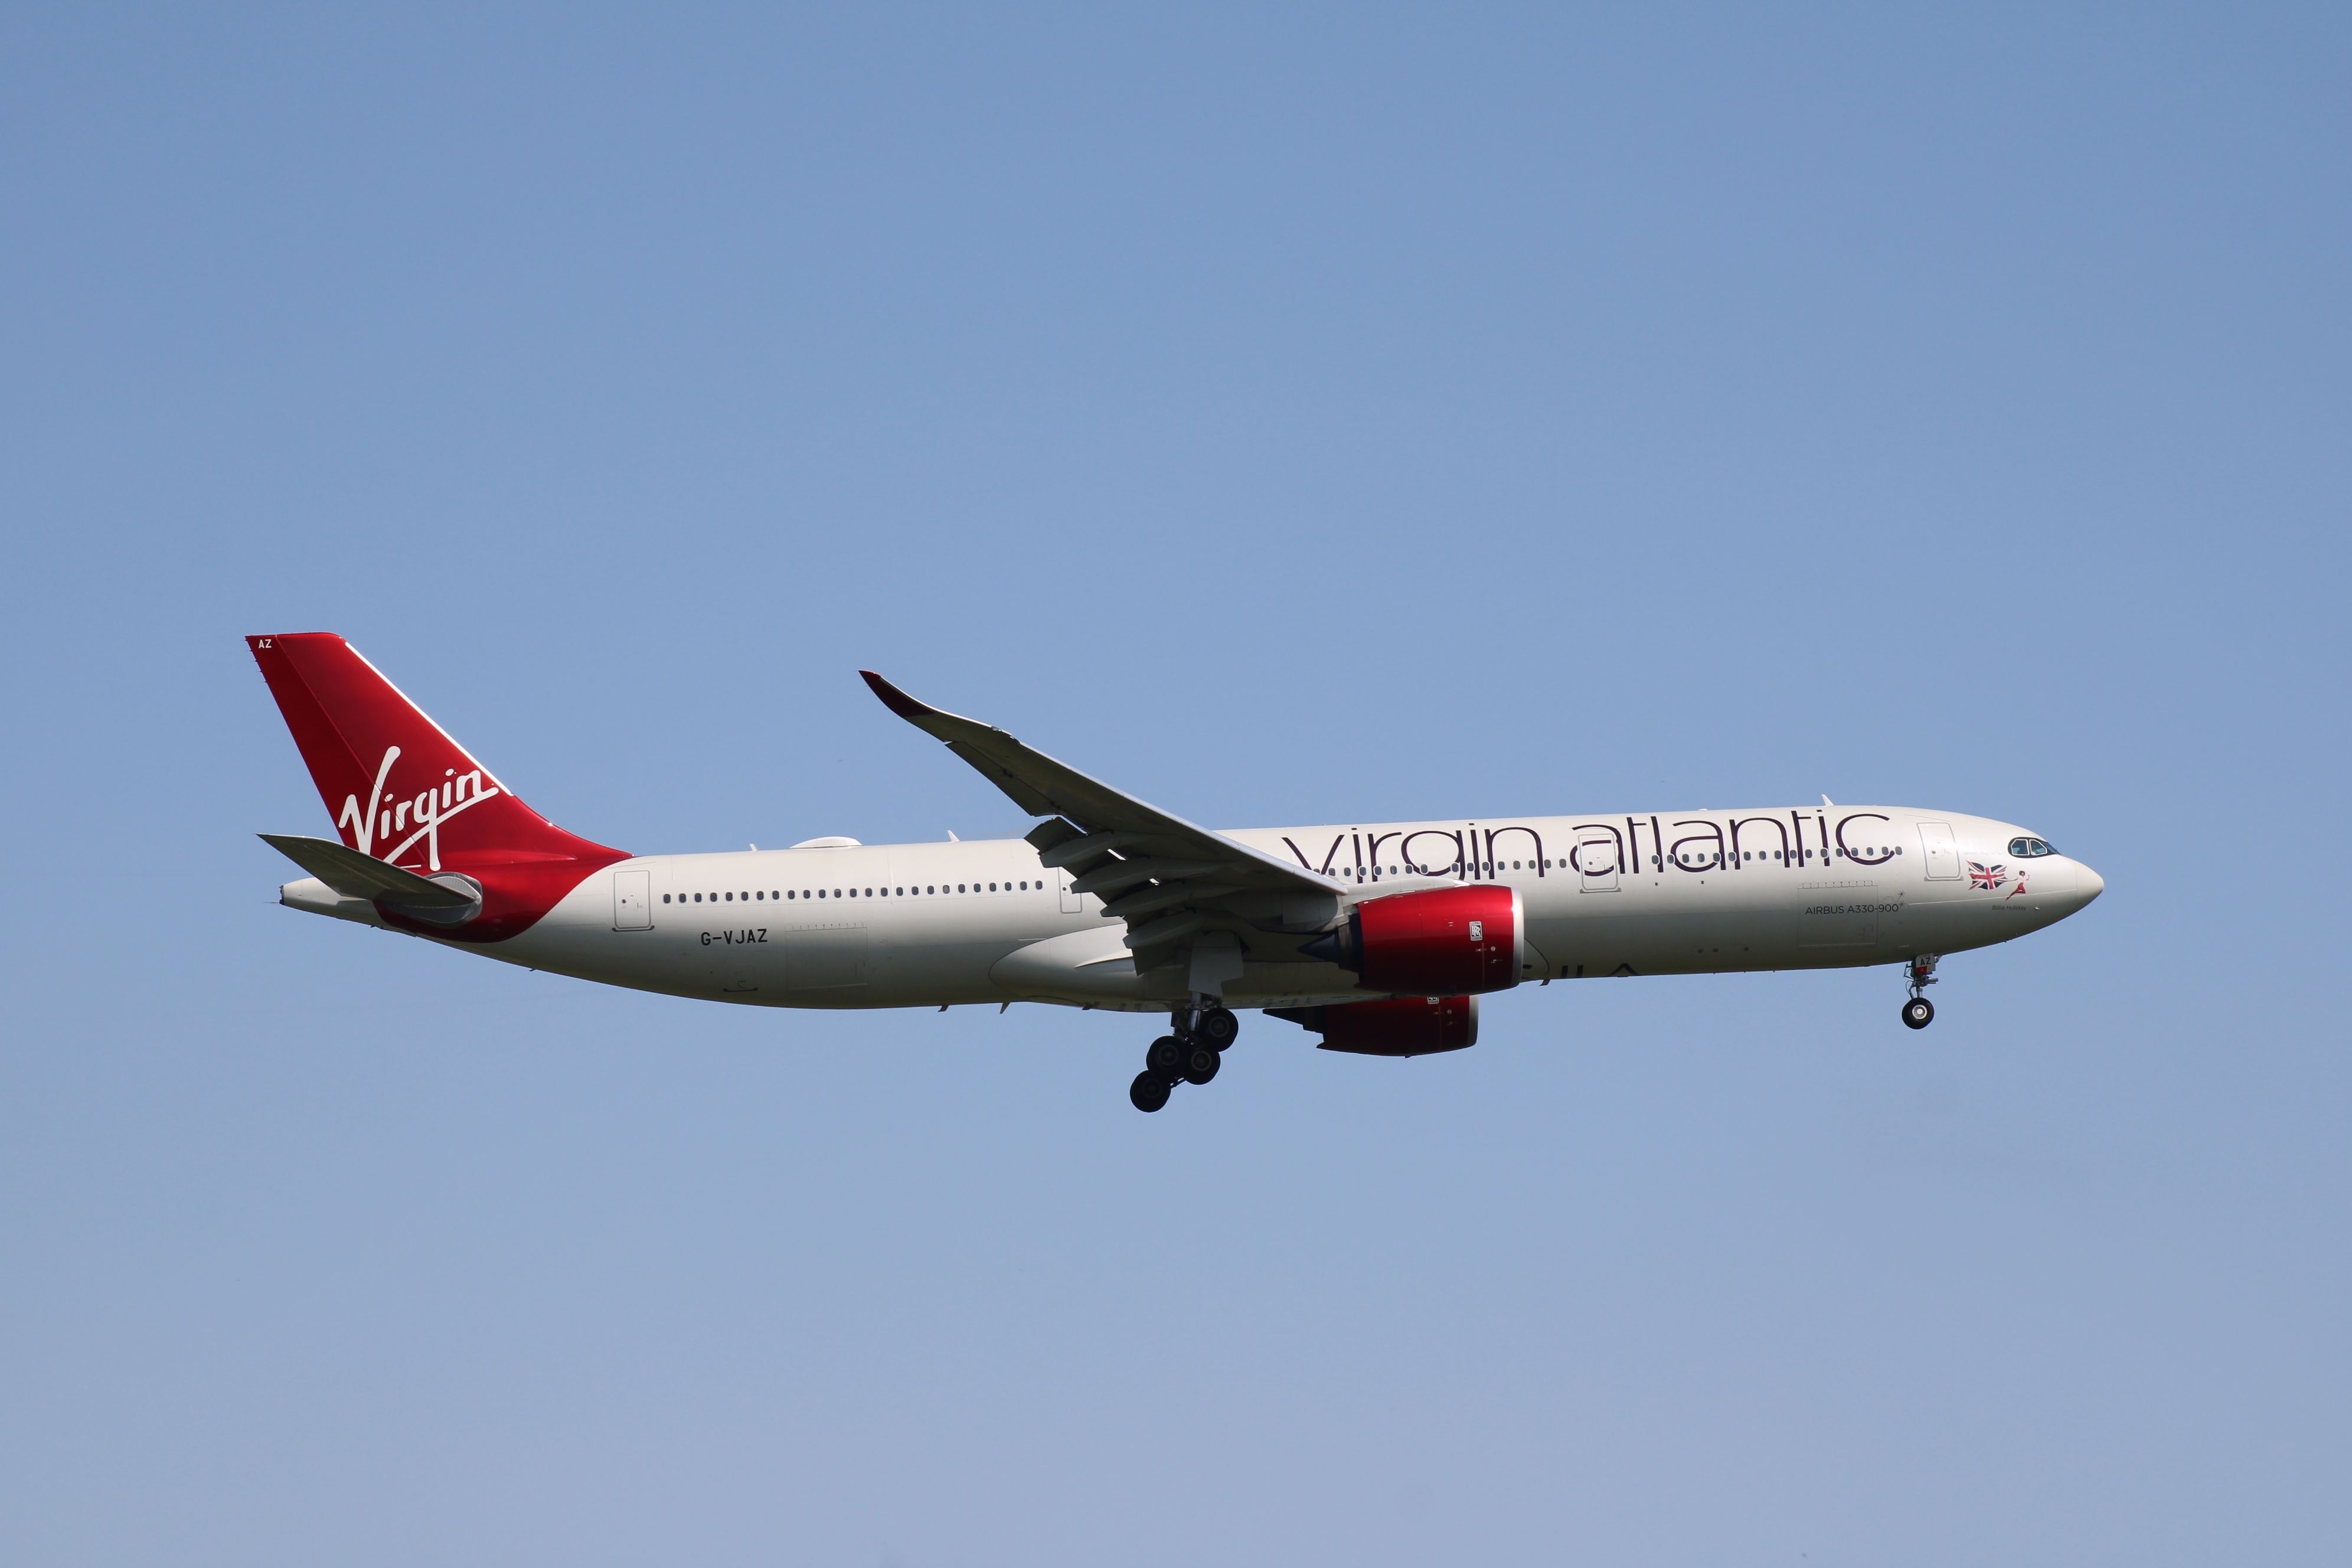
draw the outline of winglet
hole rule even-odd
[[[940,711],[912,698],[877,673],[869,670],[860,670],[861,676],[878,698],[898,716],[911,721],[940,715]]]

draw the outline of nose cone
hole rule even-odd
[[[2074,862],[2076,883],[2074,898],[2074,907],[2078,910],[2094,900],[2104,891],[2105,882],[2101,876],[2086,865],[2078,860]]]

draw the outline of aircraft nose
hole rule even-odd
[[[2077,892],[2083,906],[2095,900],[2104,890],[2105,885],[2103,878],[2085,864],[2077,860]]]

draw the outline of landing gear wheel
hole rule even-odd
[[[1904,1004],[1901,1011],[1902,1022],[1912,1029],[1923,1029],[1931,1022],[1935,1015],[1933,1005],[1924,997],[1913,997]]]
[[[1149,1113],[1157,1112],[1167,1105],[1172,1091],[1172,1085],[1167,1077],[1148,1069],[1137,1075],[1130,1086],[1130,1101],[1138,1110]]]
[[[1216,1050],[1222,1051],[1231,1045],[1237,1036],[1239,1025],[1236,1016],[1228,1009],[1220,1006],[1210,1008],[1202,1013],[1194,1024],[1192,1031],[1195,1037],[1205,1042]]]
[[[1159,1037],[1148,1047],[1146,1064],[1149,1070],[1171,1077],[1181,1070],[1185,1056],[1184,1043],[1171,1035]]]
[[[1204,1042],[1195,1040],[1187,1049],[1181,1069],[1183,1079],[1196,1086],[1207,1084],[1216,1076],[1223,1059],[1216,1049]]]

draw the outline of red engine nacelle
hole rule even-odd
[[[1357,972],[1365,989],[1427,995],[1494,992],[1517,984],[1523,973],[1525,948],[1520,900],[1515,889],[1489,884],[1437,889],[1376,898],[1356,905],[1344,926],[1300,950]]]
[[[1410,1057],[1465,1048],[1477,1041],[1477,1000],[1470,995],[1396,998],[1324,1007],[1268,1009],[1268,1014],[1295,1022],[1325,1037],[1318,1048],[1351,1053],[1388,1057]]]

